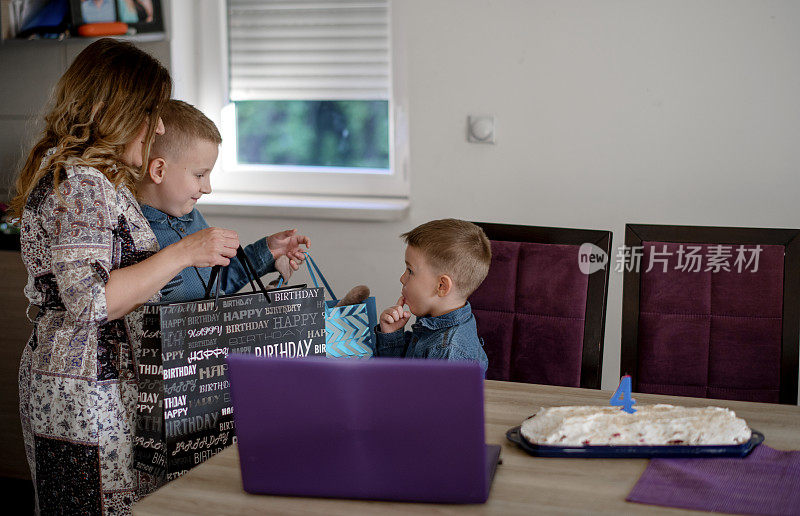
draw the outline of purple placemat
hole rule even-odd
[[[783,515],[800,515],[800,451],[778,451],[762,444],[745,458],[689,459],[652,459],[645,471],[626,499],[631,502],[699,510],[746,514]]]

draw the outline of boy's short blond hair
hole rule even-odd
[[[190,104],[179,100],[170,99],[162,111],[161,117],[165,127],[165,134],[156,136],[151,148],[150,159],[159,158],[170,159],[178,159],[186,150],[191,150],[195,140],[205,140],[219,145],[222,141],[221,135],[215,124],[199,110]]]
[[[451,277],[458,292],[466,298],[476,290],[487,276],[491,260],[491,247],[490,242],[481,227],[469,222],[451,218],[427,222],[401,235],[407,245],[419,249],[437,274],[445,274]]]

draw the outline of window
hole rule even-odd
[[[369,173],[388,173],[390,169],[389,161],[388,100],[245,100],[235,102],[236,120],[236,159],[239,164],[272,165],[295,167],[350,168]]]
[[[258,195],[266,199],[328,196],[340,205],[342,199],[377,200],[380,206],[407,206],[408,187],[405,110],[395,94],[404,89],[393,71],[391,14],[389,0],[228,0],[225,4],[225,17],[201,16],[200,31],[208,38],[208,25],[219,24],[217,29],[227,49],[221,53],[217,68],[201,48],[198,52],[199,81],[225,80],[218,97],[200,92],[200,108],[211,116],[219,112],[223,144],[217,172],[212,176],[217,199],[246,194],[250,205]],[[385,203],[392,200],[403,200],[401,204]]]

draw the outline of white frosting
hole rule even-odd
[[[604,445],[734,445],[744,443],[750,439],[751,431],[744,420],[738,417],[729,409],[717,407],[689,408],[663,404],[636,406],[636,413],[629,414],[614,406],[570,406],[542,408],[533,416],[522,423],[521,432],[532,444],[563,446]]]

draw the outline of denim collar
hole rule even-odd
[[[171,220],[178,220],[189,223],[193,221],[192,212],[180,217],[174,217],[148,205],[139,203],[143,214],[148,221],[152,223],[167,223]]]
[[[437,330],[452,327],[463,323],[468,320],[471,315],[471,307],[468,301],[465,306],[440,316],[434,317],[421,317],[417,319],[416,323],[430,330]]]

